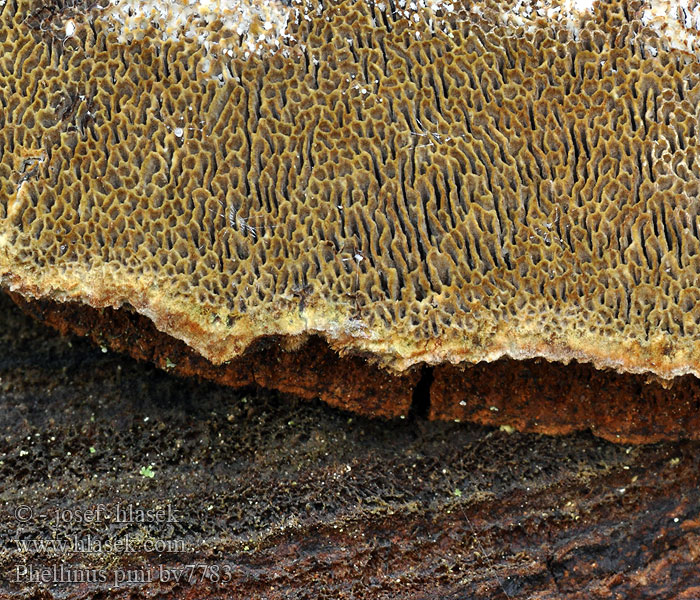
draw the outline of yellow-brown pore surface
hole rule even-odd
[[[699,207],[698,120],[700,67],[695,56],[681,53],[640,22],[640,2],[603,2],[573,22],[541,19],[517,26],[503,17],[515,2],[455,3],[453,11],[440,6],[404,11],[390,1],[310,2],[290,7],[287,36],[260,52],[217,52],[183,33],[172,41],[150,26],[128,43],[96,2],[6,0],[0,4],[0,268],[3,284],[30,296],[82,301],[97,307],[127,303],[217,364],[239,355],[259,336],[319,333],[338,351],[370,353],[379,364],[401,370],[412,364],[488,360],[501,356],[588,360],[596,365],[669,376],[700,372]]]

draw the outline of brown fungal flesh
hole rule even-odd
[[[311,335],[319,348],[371,368],[402,391],[382,409],[358,392],[348,406],[367,413],[393,414],[392,401],[404,412],[420,365],[436,365],[434,414],[461,419],[459,392],[441,383],[443,374],[461,378],[454,365],[509,358],[586,362],[596,367],[668,378],[700,374],[700,321],[697,128],[700,70],[691,31],[680,49],[673,20],[658,28],[659,2],[609,1],[580,10],[575,2],[529,3],[395,2],[269,3],[269,12],[188,16],[185,24],[154,13],[126,22],[119,8],[88,2],[68,5],[25,1],[0,3],[4,53],[0,67],[0,270],[3,286],[26,297],[95,308],[130,306],[164,335],[184,341],[205,374],[231,361],[246,360],[260,339],[299,340]],[[269,35],[282,21],[284,28],[275,40]]]
[[[467,421],[547,434],[565,434],[585,429],[613,442],[633,444],[682,439],[697,439],[700,434],[700,379],[690,375],[676,378],[671,385],[647,376],[600,371],[589,365],[574,363],[565,365],[539,360],[518,361],[509,359],[469,366],[443,366],[393,375],[357,357],[340,357],[318,338],[309,339],[300,348],[290,349],[280,338],[260,340],[243,355],[222,365],[213,365],[182,342],[158,331],[150,320],[132,310],[95,309],[76,303],[58,303],[44,300],[28,301],[18,294],[11,294],[14,301],[32,317],[63,332],[91,336],[96,343],[153,363],[175,374],[200,377],[233,387],[262,386],[307,399],[319,398],[335,407],[372,417],[399,418],[418,412],[430,419]]]

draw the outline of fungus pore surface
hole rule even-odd
[[[95,308],[128,306],[216,365],[241,357],[255,341],[273,335],[302,350],[307,335],[320,336],[335,351],[365,358],[396,374],[414,366],[542,357],[664,377],[700,373],[700,237],[698,232],[700,67],[696,47],[700,11],[693,2],[651,1],[421,1],[185,2],[81,0],[0,0],[0,275],[3,286],[28,298],[83,303]]]

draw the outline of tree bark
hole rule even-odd
[[[321,404],[251,389],[240,392],[208,382],[178,378],[146,364],[101,350],[81,338],[63,337],[30,321],[4,296],[0,300],[0,597],[65,598],[293,598],[694,598],[700,596],[700,445],[690,441],[639,446],[620,446],[583,433],[553,437],[460,423],[431,422],[416,414],[402,420],[367,419]],[[32,547],[30,540],[68,540],[68,548]]]

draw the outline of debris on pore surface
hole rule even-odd
[[[565,411],[535,406],[539,388],[524,389],[531,399],[509,405],[534,408],[537,420],[512,410],[515,427],[548,430],[589,427],[603,435],[644,441],[697,434],[692,422],[700,364],[700,267],[698,138],[700,9],[694,2],[601,0],[421,1],[165,2],[157,0],[47,2],[0,2],[3,54],[0,58],[0,273],[2,285],[62,326],[98,336],[108,331],[113,344],[139,356],[150,354],[168,369],[243,385],[255,383],[317,397],[360,412],[388,416],[408,413],[416,389],[432,388],[435,402],[424,409],[432,416],[484,420],[488,397],[461,384],[476,362],[516,359],[503,381],[515,381],[532,360],[581,363],[637,376],[626,381],[579,364],[566,373],[627,394],[605,399],[615,416],[600,421],[595,392],[573,395],[579,383],[559,386]],[[153,323],[146,349],[117,342],[121,310]],[[623,415],[626,398],[649,408],[648,395],[675,402],[672,416],[657,419],[652,411]],[[323,376],[305,372],[305,360],[326,365]],[[86,308],[83,320],[64,318],[79,306]],[[231,374],[247,360],[246,376]],[[178,348],[191,359],[174,360]],[[664,387],[660,379],[682,380]]]

